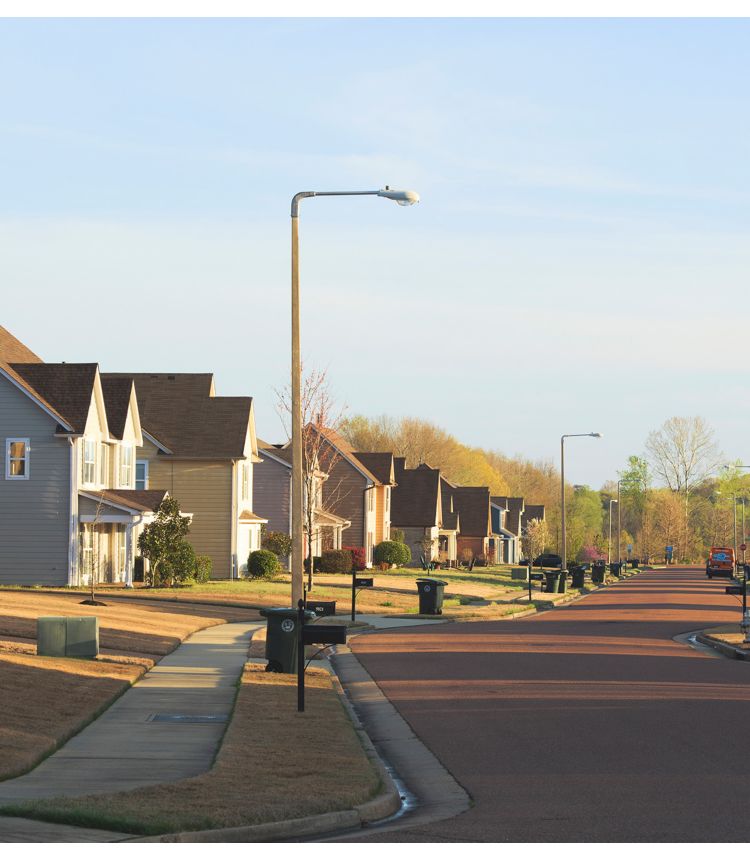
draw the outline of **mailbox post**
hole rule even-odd
[[[351,620],[356,621],[356,596],[359,589],[367,587],[373,587],[374,581],[372,577],[358,577],[356,568],[352,567],[352,584],[351,607]]]
[[[305,609],[304,602],[301,598],[298,603],[298,636],[297,663],[298,685],[297,708],[298,712],[305,712],[305,689],[304,685],[305,667],[305,646],[313,644],[323,645],[346,644],[346,628],[342,625],[331,625],[305,624]]]

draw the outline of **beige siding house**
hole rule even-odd
[[[143,429],[143,438],[135,457],[135,487],[144,490],[154,487],[163,489],[179,501],[182,509],[193,514],[188,538],[197,553],[212,558],[214,578],[235,578],[246,572],[249,553],[260,548],[261,525],[268,520],[254,513],[253,468],[259,460],[252,397],[216,397],[213,374],[182,374],[145,373],[141,374],[104,374],[105,383],[124,378],[134,381]]]

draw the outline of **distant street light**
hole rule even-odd
[[[292,233],[291,261],[292,265],[292,365],[291,369],[292,453],[292,606],[303,597],[303,496],[301,384],[300,311],[299,276],[299,203],[305,198],[325,196],[379,196],[393,201],[402,206],[409,206],[419,202],[420,198],[416,192],[407,190],[392,190],[387,185],[384,189],[367,191],[326,191],[322,192],[308,191],[299,192],[293,197],[291,205]]]
[[[564,434],[561,438],[561,522],[562,544],[562,554],[561,575],[567,570],[566,522],[565,517],[565,488],[564,465],[565,449],[564,444],[566,438],[583,437],[601,438],[602,434],[598,432],[590,432],[592,433],[569,434]]]
[[[613,498],[609,500],[609,513],[608,536],[608,556],[607,561],[608,565],[611,564],[611,554],[612,532],[612,504],[618,504],[618,500]]]

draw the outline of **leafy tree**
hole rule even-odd
[[[547,524],[543,519],[534,518],[528,521],[522,532],[521,539],[521,543],[524,554],[532,566],[535,559],[543,553],[549,540],[549,534]]]
[[[262,540],[262,548],[273,552],[280,560],[288,557],[291,554],[292,540],[291,536],[283,532],[272,531],[265,534]]]
[[[190,527],[190,519],[181,515],[179,501],[168,495],[157,508],[155,520],[145,526],[138,540],[138,546],[142,556],[149,561],[150,568],[148,576],[150,585],[155,586],[161,585],[166,580],[161,569],[167,567],[173,557],[179,557]]]

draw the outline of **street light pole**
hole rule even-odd
[[[392,190],[387,185],[384,189],[368,191],[329,191],[323,192],[307,191],[299,192],[291,200],[291,280],[292,292],[291,299],[292,321],[291,327],[292,337],[291,351],[292,471],[291,493],[292,523],[292,558],[291,562],[292,592],[292,605],[296,607],[298,600],[303,598],[303,491],[302,438],[301,385],[300,289],[299,284],[299,204],[305,198],[324,196],[377,196],[392,200],[402,206],[408,206],[419,202],[419,196],[415,191]]]
[[[609,514],[608,537],[608,552],[607,565],[611,564],[611,554],[612,532],[612,505],[617,503],[617,499],[609,499]]]
[[[617,485],[617,496],[618,518],[618,528],[617,532],[618,544],[618,559],[617,557],[618,564],[621,564],[621,480],[618,480]]]
[[[561,525],[562,549],[561,556],[562,560],[561,567],[562,576],[567,570],[566,522],[565,515],[565,488],[564,465],[565,448],[564,443],[566,438],[581,437],[586,437],[601,438],[603,434],[596,432],[591,433],[565,434],[561,436]]]

